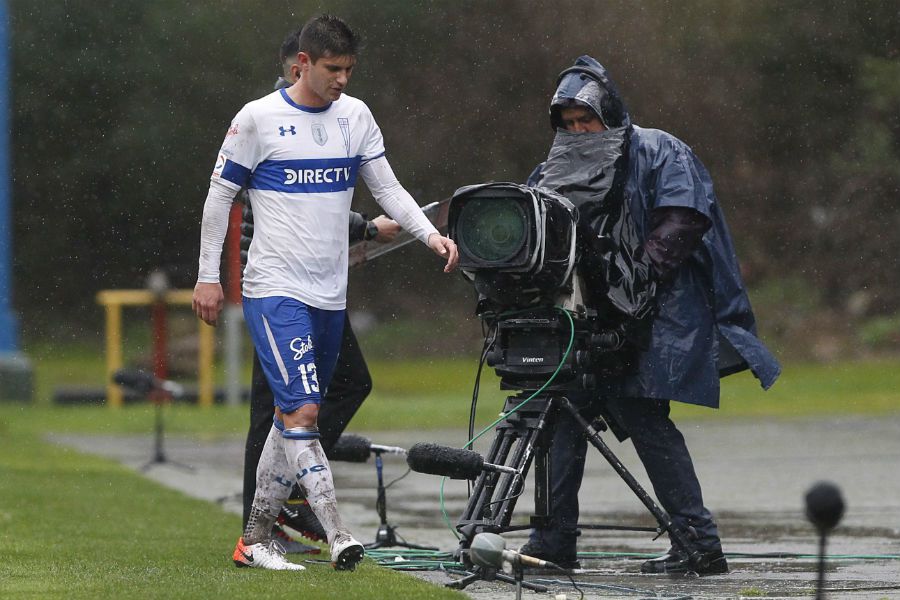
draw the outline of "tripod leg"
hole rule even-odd
[[[162,405],[161,400],[157,400],[155,408],[155,455],[154,462],[159,463],[167,462],[164,451],[164,429],[162,409]]]
[[[687,554],[692,565],[699,567],[704,567],[702,555],[694,547],[683,531],[676,527],[669,516],[654,501],[639,483],[603,441],[598,432],[578,411],[567,399],[562,399],[562,406],[570,412],[586,433],[588,441],[598,450],[658,522],[662,530],[668,532],[673,542]]]
[[[496,435],[485,461],[490,463],[511,467],[518,471],[515,475],[485,471],[477,479],[463,515],[457,523],[457,530],[463,534],[460,548],[465,549],[473,537],[481,531],[498,532],[504,531],[508,526],[518,498],[524,488],[524,482],[536,454],[535,450],[543,433],[549,426],[549,416],[554,405],[552,397],[543,396],[534,399],[516,413],[509,414],[497,427]],[[520,403],[523,397],[512,397],[507,399],[506,411]]]
[[[543,585],[526,581],[517,582],[514,577],[501,573],[496,572],[494,569],[486,569],[479,567],[475,567],[472,573],[458,580],[446,584],[446,587],[456,589],[463,589],[472,583],[479,581],[489,581],[496,580],[514,584],[520,583],[522,587],[534,591],[543,593],[549,591],[548,587]]]

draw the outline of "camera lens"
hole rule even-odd
[[[525,212],[515,199],[507,198],[481,198],[469,200],[462,209],[458,220],[457,235],[462,250],[473,258],[488,262],[504,261],[514,257],[526,243],[527,237],[526,233],[527,221]]]

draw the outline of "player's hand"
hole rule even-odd
[[[372,220],[377,228],[378,232],[374,239],[376,242],[385,243],[393,241],[401,230],[401,226],[395,221],[384,215],[381,215]]]
[[[456,268],[459,259],[456,244],[449,238],[436,233],[432,233],[428,239],[428,246],[439,256],[443,258],[447,258],[447,263],[444,268],[444,272],[448,273],[452,271]]]
[[[218,316],[224,305],[224,293],[220,283],[206,283],[198,282],[195,287],[192,299],[192,308],[194,312],[198,317],[209,325],[216,326]]]

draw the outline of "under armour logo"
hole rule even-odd
[[[279,128],[280,136],[284,137],[288,132],[292,135],[296,135],[295,127],[296,126],[292,125],[288,128],[286,128],[282,126],[279,126]]]

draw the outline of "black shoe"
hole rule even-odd
[[[728,567],[726,559],[721,549],[714,550],[701,553],[701,561],[704,566],[692,566],[687,557],[682,551],[671,548],[667,553],[659,557],[644,562],[641,567],[641,572],[647,574],[676,574],[695,573],[702,575],[724,574],[728,572]]]
[[[319,547],[304,544],[295,540],[288,534],[284,530],[279,524],[273,525],[273,538],[277,540],[284,549],[286,554],[303,554],[314,555],[322,553]]]
[[[278,524],[286,526],[296,531],[304,537],[314,541],[324,541],[327,537],[326,532],[306,500],[304,499],[299,500],[289,499],[284,505],[280,514],[277,520]]]
[[[529,541],[518,550],[520,554],[551,562],[566,570],[572,570],[581,568],[580,564],[576,556],[576,552],[574,548],[568,551],[558,552],[551,551],[550,549],[539,542]]]

